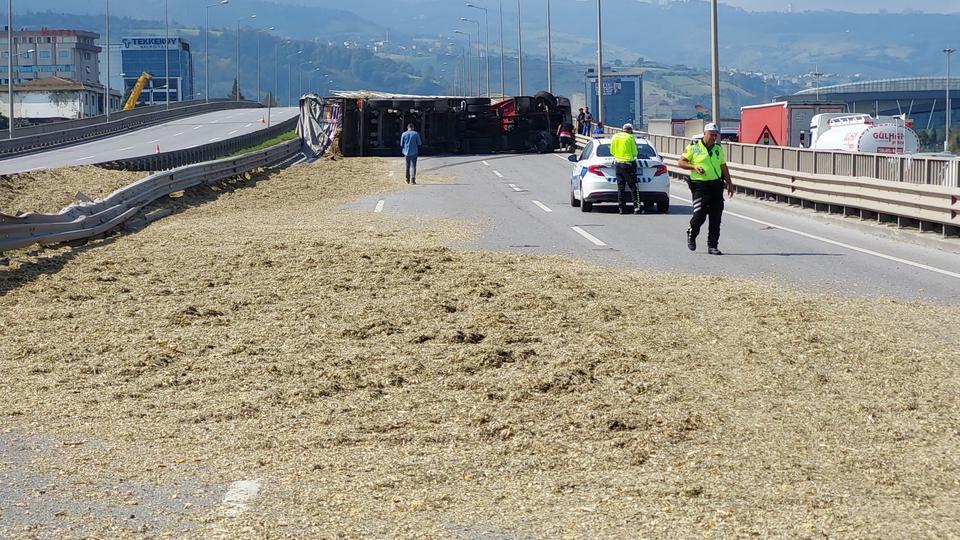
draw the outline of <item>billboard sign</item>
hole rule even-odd
[[[181,47],[181,39],[178,37],[167,38],[159,37],[127,37],[121,39],[122,50],[160,50],[169,49],[176,50]]]

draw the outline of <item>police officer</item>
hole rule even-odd
[[[634,213],[641,214],[641,207],[639,203],[639,195],[636,185],[638,167],[637,162],[638,150],[634,134],[634,128],[630,123],[623,125],[623,131],[613,136],[610,146],[610,151],[615,160],[615,167],[618,191],[618,204],[620,214],[627,214],[625,189],[629,186],[634,195],[635,200]]]
[[[693,215],[687,233],[687,246],[692,251],[696,251],[696,239],[704,222],[709,218],[709,223],[707,244],[709,255],[723,255],[718,247],[721,219],[724,207],[724,187],[731,198],[734,193],[734,188],[726,162],[723,148],[719,143],[719,128],[714,122],[705,126],[703,138],[688,146],[678,163],[679,167],[690,171],[690,186],[693,203]]]

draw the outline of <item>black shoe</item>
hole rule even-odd
[[[406,181],[407,184],[410,184],[411,182],[409,178],[407,178]]]
[[[624,215],[628,213],[626,208],[625,207],[621,207],[620,209],[619,207],[619,214]]]
[[[723,254],[719,249],[715,247],[712,247],[708,249],[708,253],[711,255],[723,255]]]
[[[635,215],[639,215],[643,213],[643,212],[642,208],[638,207],[635,207],[633,211],[633,212]]]
[[[416,180],[415,178],[411,180],[411,184],[416,184]]]
[[[686,233],[687,237],[687,246],[690,251],[696,251],[697,247],[696,244],[696,240],[694,236],[692,236],[692,232],[689,228]]]

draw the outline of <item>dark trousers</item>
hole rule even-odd
[[[618,162],[615,166],[617,180],[618,194],[618,205],[621,210],[625,209],[627,200],[626,193],[626,188],[629,186],[633,193],[635,200],[634,204],[639,208],[639,194],[636,187],[637,173],[638,170],[636,162],[622,163]]]
[[[412,156],[406,156],[406,181],[416,180],[417,162],[418,158],[417,154]]]
[[[690,222],[690,229],[692,237],[696,238],[703,224],[709,218],[708,236],[707,243],[709,248],[717,248],[719,241],[722,215],[724,208],[724,197],[725,183],[719,179],[710,181],[690,181],[689,184],[691,189],[693,205],[693,216]]]

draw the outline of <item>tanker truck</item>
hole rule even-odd
[[[811,121],[810,130],[810,150],[896,154],[913,154],[919,151],[919,138],[911,127],[911,122],[904,117],[885,116],[875,117],[865,114],[824,113],[814,116]]]

